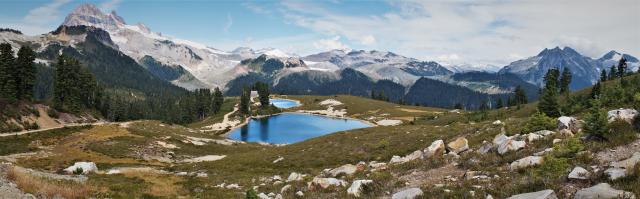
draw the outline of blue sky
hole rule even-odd
[[[304,55],[332,49],[357,49],[391,51],[407,56],[425,60],[433,60],[448,64],[504,65],[512,61],[534,55],[543,49],[558,46],[571,46],[587,56],[598,57],[612,49],[640,57],[640,0],[615,0],[611,1],[589,0],[485,0],[481,1],[465,0],[353,0],[300,1],[282,0],[242,1],[170,0],[103,0],[85,1],[63,0],[41,0],[21,1],[5,0],[0,2],[0,27],[17,28],[30,35],[41,34],[55,29],[76,6],[83,3],[93,3],[106,12],[114,10],[129,24],[142,22],[153,31],[174,37],[199,42],[218,49],[231,50],[242,45],[254,48],[274,47],[288,52]]]

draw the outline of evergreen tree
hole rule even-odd
[[[240,113],[245,115],[249,114],[250,98],[250,94],[251,90],[247,87],[245,86],[242,91],[240,98],[240,105],[239,109]]]
[[[591,107],[585,116],[585,120],[584,131],[591,136],[594,136],[598,138],[604,139],[606,134],[608,133],[608,126],[607,115],[601,107],[601,103],[598,99],[594,99],[590,101]]]
[[[18,53],[18,57],[16,61],[17,68],[14,79],[17,85],[16,94],[17,99],[24,100],[31,100],[33,95],[33,88],[35,84],[36,76],[37,72],[34,63],[35,57],[35,53],[28,47],[24,46],[19,49]]]
[[[463,105],[462,104],[458,102],[458,103],[455,104],[453,108],[455,109],[459,109],[462,110],[463,109]]]
[[[217,86],[214,90],[213,111],[214,113],[218,113],[219,112],[221,108],[223,103],[224,103],[224,97],[222,93],[218,87]]]
[[[15,59],[11,45],[7,43],[2,43],[0,46],[0,98],[6,99],[10,101],[16,101],[16,92],[17,85],[14,77],[16,69]]]
[[[618,73],[618,77],[622,77],[626,74],[627,66],[628,68],[627,61],[623,56],[619,61],[617,67]]]
[[[610,68],[609,72],[609,76],[608,80],[611,80],[616,78],[618,74],[617,68],[613,65]]]
[[[61,111],[66,111],[77,112],[83,108],[93,108],[98,107],[97,104],[101,91],[94,76],[85,68],[81,65],[79,61],[62,55],[58,59],[55,70],[54,83],[54,95],[53,100],[55,108]]]
[[[498,98],[497,102],[496,103],[496,109],[504,108],[502,107],[504,106],[502,98]]]
[[[557,69],[549,69],[547,73],[544,78],[545,84],[538,106],[538,109],[545,114],[550,117],[558,117],[561,115],[560,111],[557,97],[558,93],[558,74],[559,74]]]
[[[601,90],[602,88],[601,83],[599,80],[592,88],[590,95],[592,99],[594,99],[598,98],[601,94],[602,91]]]
[[[602,82],[609,80],[607,79],[607,75],[606,70],[603,69],[601,72],[600,79],[601,83]]]
[[[528,103],[528,100],[525,92],[523,88],[522,90],[522,87],[518,85],[515,89],[515,105],[519,105]]]
[[[267,107],[270,105],[269,96],[270,94],[269,87],[267,84],[260,82],[256,82],[254,87],[255,87],[257,91],[259,96],[259,100],[261,105],[261,107]]]
[[[564,69],[560,78],[560,93],[563,94],[568,94],[569,90],[569,86],[571,82],[572,76],[571,72],[569,68],[564,68]]]

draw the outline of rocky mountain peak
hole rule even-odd
[[[104,13],[93,4],[82,4],[73,10],[65,19],[62,25],[69,26],[77,26],[82,25],[91,26],[108,30],[111,30],[125,24],[125,22],[123,18],[117,15],[115,11],[110,12],[112,13],[106,14]]]

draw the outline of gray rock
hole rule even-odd
[[[626,169],[622,168],[610,168],[604,171],[604,173],[608,176],[610,180],[615,180],[619,178],[625,177],[626,175]]]
[[[357,172],[358,168],[357,166],[351,164],[347,164],[340,167],[330,170],[329,173],[332,177],[337,177],[341,175],[351,175]]]
[[[550,189],[545,190],[536,192],[526,193],[522,194],[514,195],[506,199],[557,199],[557,197],[554,191]]]
[[[347,193],[356,197],[360,197],[362,195],[363,187],[367,185],[373,183],[373,181],[371,180],[355,180],[352,184],[347,190]]]
[[[305,194],[301,191],[299,191],[295,193],[296,196],[303,197],[304,195]]]
[[[339,186],[345,187],[347,186],[347,182],[343,180],[341,180],[334,178],[321,178],[315,177],[312,181],[310,185],[311,185],[311,188],[318,186],[324,189],[328,188],[332,186],[338,187]]]
[[[458,154],[465,151],[469,149],[468,141],[467,139],[463,137],[460,137],[455,140],[451,142],[448,143],[446,147],[447,147],[448,150],[457,154]]]
[[[491,142],[483,141],[482,145],[481,146],[478,150],[478,153],[482,154],[486,154],[487,153],[493,148],[493,144]]]
[[[543,160],[543,157],[535,156],[529,156],[515,161],[510,164],[510,168],[512,171],[524,168],[542,164]]]
[[[569,179],[579,179],[581,180],[588,179],[590,172],[585,169],[581,167],[577,166],[572,170],[568,176]]]
[[[639,114],[637,110],[633,109],[615,109],[617,110],[612,110],[607,112],[609,122],[613,122],[616,119],[625,121],[631,124],[636,116]]]
[[[504,141],[499,145],[497,150],[500,155],[504,154],[510,151],[516,151],[521,149],[525,147],[526,145],[527,144],[523,141],[518,141],[510,139],[508,139]]]
[[[286,181],[286,182],[299,181],[303,180],[303,178],[307,175],[296,173],[297,172],[292,172],[288,177]]]
[[[442,156],[445,152],[445,145],[443,140],[437,140],[433,142],[432,142],[430,146],[428,148],[424,149],[424,156],[425,158],[429,158],[433,156]]]
[[[393,156],[389,163],[392,164],[404,163],[407,162],[418,159],[423,158],[423,152],[420,150],[418,150],[404,157],[397,156]]]
[[[411,188],[395,193],[392,195],[392,199],[413,199],[419,196],[423,195],[423,193],[421,189],[419,188]]]
[[[292,185],[286,185],[282,187],[280,191],[280,193],[284,193],[288,191],[292,188]]]
[[[601,183],[591,187],[582,189],[576,192],[574,199],[603,199],[622,198],[635,199],[635,195],[633,193],[620,190],[613,189],[609,184],[605,183]]]
[[[635,152],[630,158],[617,162],[611,163],[611,165],[610,166],[618,168],[632,169],[636,164],[640,163],[640,152]]]

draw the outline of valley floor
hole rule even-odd
[[[67,198],[141,198],[145,197],[172,198],[245,198],[248,190],[252,189],[263,198],[394,198],[404,194],[410,199],[413,194],[418,198],[486,198],[489,194],[494,198],[506,198],[513,195],[550,189],[560,198],[573,198],[579,190],[605,182],[615,189],[628,191],[640,196],[640,167],[628,168],[626,176],[611,181],[605,174],[617,162],[635,157],[640,161],[640,141],[637,136],[627,142],[612,145],[584,143],[582,148],[561,161],[544,154],[550,150],[564,150],[579,140],[580,134],[573,135],[559,131],[547,134],[521,131],[527,116],[532,114],[531,106],[495,111],[482,120],[476,120],[473,113],[421,107],[405,106],[351,96],[277,96],[300,101],[302,105],[285,111],[311,113],[360,119],[378,125],[374,127],[335,133],[289,145],[271,145],[263,143],[247,143],[226,139],[224,132],[241,124],[243,119],[237,116],[234,99],[227,100],[220,113],[203,121],[185,126],[167,124],[156,121],[138,121],[86,126],[73,126],[18,135],[0,137],[0,198],[14,198],[27,194],[45,198],[60,196]],[[576,165],[587,169],[590,174],[582,179],[567,178]],[[544,163],[526,163],[518,164],[519,159],[538,156]],[[66,169],[79,162],[86,162],[76,167]]]

